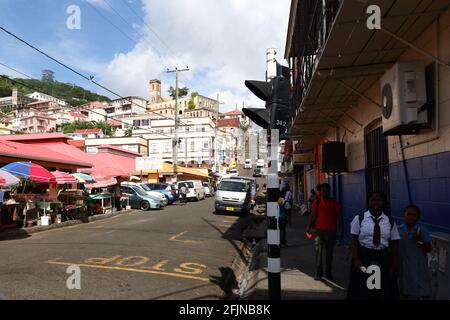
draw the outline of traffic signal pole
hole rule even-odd
[[[268,279],[269,299],[274,300],[281,300],[281,277],[279,211],[278,199],[280,192],[280,186],[278,172],[278,158],[280,137],[285,140],[291,121],[290,94],[290,69],[281,65],[276,61],[276,49],[267,49],[267,66],[266,81],[246,80],[245,83],[246,87],[260,99],[266,102],[265,108],[244,108],[243,112],[247,116],[257,125],[267,130],[267,138],[268,146],[267,150],[269,154],[268,165],[268,171],[266,184],[267,188],[267,225]]]
[[[278,162],[279,130],[275,129],[268,129],[268,145],[269,157],[267,181],[267,217],[268,221],[267,234],[268,256],[268,282],[269,300],[281,300],[281,270],[280,247],[279,209],[278,199],[280,190],[279,189]]]
[[[267,191],[267,217],[268,221],[267,228],[267,245],[268,259],[267,263],[268,269],[268,292],[270,300],[281,300],[281,270],[280,247],[279,209],[278,201],[279,193],[278,158],[279,130],[273,129],[267,129],[267,140],[268,144],[267,149],[269,153],[268,170],[268,174],[266,179]],[[266,55],[267,66],[266,81],[270,81],[277,76],[277,71],[276,50],[271,48],[267,50]]]

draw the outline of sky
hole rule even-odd
[[[279,62],[286,64],[283,60],[291,0],[73,0],[0,0],[0,25],[84,75],[91,76],[106,87],[123,96],[137,95],[148,99],[148,82],[152,79],[162,80],[163,96],[168,96],[167,89],[175,84],[175,73],[167,73],[167,69],[190,67],[190,71],[180,73],[180,86],[187,86],[190,90],[212,98],[220,97],[222,112],[242,107],[243,103],[249,107],[262,107],[264,103],[254,96],[244,85],[245,80],[264,80],[266,67],[266,48],[277,48]],[[57,81],[76,84],[95,92],[115,98],[112,94],[106,92],[21,43],[0,30],[0,62],[34,78],[40,78],[42,69],[54,70]],[[72,15],[66,12],[70,6],[78,6],[80,10],[80,29],[69,29],[66,22]],[[0,65],[0,73],[18,77],[22,76]]]

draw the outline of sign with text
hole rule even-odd
[[[151,157],[142,157],[136,158],[136,171],[140,171],[157,170],[162,171],[163,161],[162,157],[154,156]]]
[[[293,159],[295,164],[314,164],[315,158],[315,157],[313,153],[304,153],[300,154],[293,154]]]

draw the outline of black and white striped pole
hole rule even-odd
[[[279,144],[280,134],[284,137],[287,133],[290,121],[290,72],[289,68],[278,64],[276,60],[276,49],[267,49],[267,66],[266,81],[248,80],[244,82],[247,88],[254,93],[257,97],[266,102],[265,108],[243,108],[243,112],[247,116],[257,125],[268,130],[268,149],[269,155],[267,179],[266,183],[267,189],[267,216],[268,228],[267,233],[268,255],[268,277],[269,299],[274,300],[281,300],[281,278],[279,213],[278,199],[279,193],[278,160]]]
[[[268,129],[268,136],[269,166],[267,177],[267,218],[268,222],[267,233],[268,255],[268,282],[269,300],[281,300],[281,270],[280,247],[279,209],[278,199],[279,195],[279,187],[278,164],[279,130],[271,129]]]

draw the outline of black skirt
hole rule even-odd
[[[368,278],[372,275],[363,273],[355,269],[354,261],[352,260],[347,299],[352,300],[395,300],[399,299],[397,277],[390,274],[390,268],[392,264],[390,252],[388,249],[380,250],[372,250],[359,245],[358,248],[358,255],[363,266],[367,268],[371,265],[375,265],[379,266],[381,273],[380,272],[381,277],[380,281],[381,287],[380,289],[369,289],[367,282]]]

